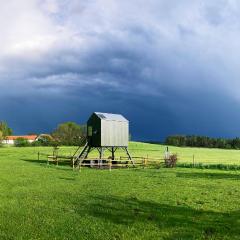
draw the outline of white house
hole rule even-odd
[[[39,136],[35,135],[25,135],[21,136],[6,136],[4,140],[1,142],[4,144],[13,145],[15,140],[19,138],[22,138],[28,140],[29,144],[30,143],[34,142],[37,138]]]

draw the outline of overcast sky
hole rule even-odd
[[[0,12],[0,119],[7,121],[17,135],[32,132],[50,132],[59,122],[70,121],[84,123],[93,111],[104,112],[122,113],[129,119],[132,134],[135,139],[160,140],[170,134],[196,134],[229,137],[240,136],[240,1],[236,0],[120,0],[27,0],[23,1],[13,0],[0,0],[1,5]]]

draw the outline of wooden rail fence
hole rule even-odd
[[[127,157],[120,157],[116,158],[113,160],[110,158],[105,158],[99,159],[95,157],[84,159],[85,160],[78,165],[78,169],[81,171],[82,167],[88,167],[105,169],[109,169],[110,172],[113,168],[128,168],[132,166],[133,166],[132,161],[134,162],[134,167],[140,167],[144,168],[149,167],[161,167],[164,163],[164,159],[162,158],[153,158],[136,156],[136,157],[131,158],[133,159],[131,160]],[[47,159],[46,162],[48,166],[51,162],[58,166],[60,162],[64,163],[68,163],[73,167],[73,171],[75,169],[74,162],[74,157],[72,156],[55,155],[51,155],[43,153],[38,152],[38,156],[37,157],[39,161],[41,156],[43,156]]]

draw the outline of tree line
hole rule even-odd
[[[14,141],[15,146],[53,146],[64,145],[75,146],[84,145],[86,141],[87,129],[86,125],[80,125],[74,122],[66,122],[58,125],[55,130],[48,134],[40,134],[40,135],[38,139],[38,140],[31,143],[27,140],[23,138],[19,138]],[[13,133],[12,129],[10,128],[6,122],[1,121],[0,124],[0,144],[7,136],[11,136]],[[34,133],[28,134],[30,135],[39,135],[39,134]]]
[[[240,138],[227,139],[223,138],[213,138],[205,136],[197,136],[191,135],[187,136],[183,135],[174,135],[172,136],[168,136],[165,140],[165,144],[170,145],[182,147],[200,147],[213,148],[232,149],[240,149]]]

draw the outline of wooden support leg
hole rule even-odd
[[[109,171],[111,171],[112,165],[112,159],[109,159]]]
[[[100,158],[98,162],[98,167],[101,168],[102,164],[102,160],[104,153],[104,148],[101,147],[100,150]]]
[[[111,150],[112,156],[112,160],[116,159],[115,158],[115,154],[114,147],[112,147]]]
[[[133,161],[131,156],[129,152],[127,147],[126,146],[125,150],[127,154],[129,159],[132,163],[133,166],[135,166],[134,161]]]
[[[92,147],[88,146],[87,152],[84,158],[87,158],[91,150],[91,148]]]

